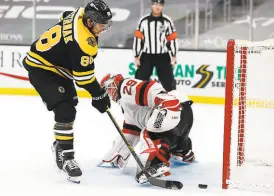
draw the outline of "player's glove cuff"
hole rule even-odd
[[[102,113],[106,112],[107,109],[110,108],[111,105],[110,100],[108,95],[104,89],[101,89],[101,95],[94,97],[92,97],[92,103],[93,107],[95,107],[98,111]]]
[[[98,100],[102,99],[108,95],[107,92],[105,92],[101,95],[96,97],[92,97],[92,100]]]

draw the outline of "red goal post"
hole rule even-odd
[[[224,124],[223,166],[222,184],[222,188],[226,189],[230,186],[239,188],[244,187],[264,189],[274,189],[274,96],[274,89],[272,92],[270,87],[274,85],[274,40],[268,40],[260,42],[253,42],[237,40],[229,40],[227,46],[226,84],[225,95]],[[271,122],[271,115],[273,119]]]

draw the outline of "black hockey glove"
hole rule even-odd
[[[96,108],[99,112],[103,113],[106,112],[107,109],[110,108],[111,105],[109,96],[108,95],[104,89],[101,89],[101,95],[96,97],[92,97],[92,106]]]

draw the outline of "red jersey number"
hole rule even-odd
[[[134,80],[129,80],[123,88],[123,94],[133,95],[132,94],[132,87],[136,85],[138,83]]]

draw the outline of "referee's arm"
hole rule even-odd
[[[179,50],[178,46],[178,42],[177,33],[173,22],[170,18],[169,20],[169,24],[168,28],[166,32],[166,36],[167,40],[170,44],[170,49],[172,57],[176,57],[178,50]]]
[[[135,32],[134,38],[133,49],[135,58],[136,57],[140,57],[142,49],[142,43],[144,39],[142,23],[143,19],[142,21],[143,18],[140,19],[142,20],[140,20],[137,28]]]

